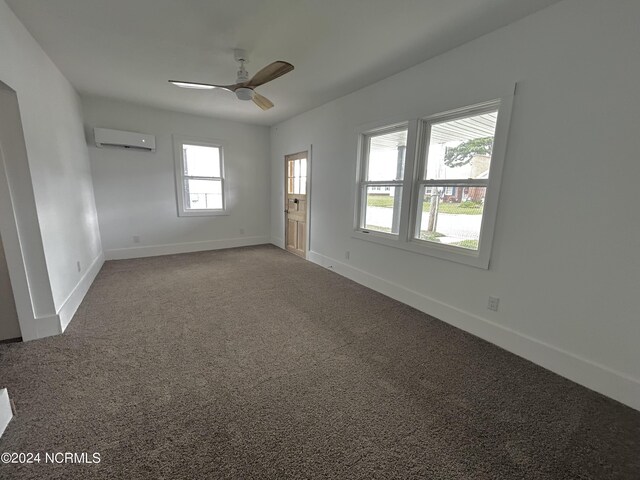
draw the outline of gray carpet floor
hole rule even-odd
[[[64,335],[21,344],[0,345],[0,379],[9,389],[18,411],[0,441],[0,452],[100,452],[100,464],[62,464],[0,465],[1,479],[142,479],[293,478],[378,479],[640,479],[640,413],[575,384],[518,357],[382,295],[271,246],[262,246],[106,263]]]

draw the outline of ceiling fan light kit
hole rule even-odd
[[[248,73],[244,66],[246,59],[246,51],[237,48],[234,52],[234,58],[240,65],[237,75],[236,83],[231,85],[219,85],[173,80],[168,81],[174,85],[182,88],[197,89],[201,90],[222,89],[235,93],[237,98],[244,101],[253,100],[255,104],[263,110],[267,110],[275,106],[270,100],[256,92],[255,88],[271,81],[293,70],[294,66],[288,62],[278,61],[271,63],[256,73],[253,77],[249,79]]]
[[[206,90],[215,89],[216,87],[212,85],[200,84],[175,81],[170,81],[170,84],[171,83],[182,88],[199,89]]]

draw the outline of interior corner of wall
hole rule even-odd
[[[283,238],[279,237],[273,237],[273,235],[270,239],[270,243],[281,248],[284,248],[284,242]]]

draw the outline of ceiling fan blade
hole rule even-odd
[[[194,82],[190,82],[175,80],[169,80],[169,83],[182,88],[193,89],[205,90],[218,89],[224,89],[233,92],[241,84],[231,85],[221,85],[207,84]]]
[[[271,81],[293,70],[294,66],[287,62],[281,61],[277,61],[268,65],[258,72],[247,82],[246,86],[251,87],[256,87]]]
[[[267,110],[273,107],[274,105],[270,100],[254,91],[253,97],[252,98],[253,102],[257,105],[263,110]]]

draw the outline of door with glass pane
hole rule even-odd
[[[306,258],[307,228],[307,178],[308,156],[307,151],[285,156],[285,242],[286,250],[297,255]]]

